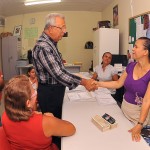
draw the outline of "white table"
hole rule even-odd
[[[72,65],[65,65],[66,70],[72,73],[79,73],[80,71],[81,65],[76,65],[70,64]]]
[[[18,68],[19,74],[27,74],[28,68],[32,67],[33,65],[34,64],[29,64],[25,66],[16,66],[17,70]]]
[[[75,65],[71,64],[69,65],[65,65],[66,70],[67,70],[72,73],[79,73],[80,71],[81,65]],[[16,66],[17,69],[18,67],[19,73],[20,74],[27,74],[27,71],[29,67],[33,66],[33,64],[28,64],[30,65],[22,66]]]
[[[62,139],[62,143],[61,150],[150,150],[150,148],[143,138],[140,142],[133,142],[131,138],[131,134],[127,131],[133,127],[133,126],[124,116],[120,109],[117,105],[98,105],[96,101],[94,102],[70,102],[66,94],[64,101],[63,108],[63,113],[62,118],[71,122],[75,125],[76,129],[76,133],[73,136],[69,137],[63,137]],[[91,122],[91,118],[97,114],[102,115],[105,113],[107,113],[114,117],[118,123],[118,127],[114,129],[107,131],[103,132],[99,129]]]

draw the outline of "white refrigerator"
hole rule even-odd
[[[119,54],[119,29],[107,28],[100,28],[95,31],[94,32],[94,39],[93,44],[94,42],[93,53],[93,67],[94,67],[102,62],[102,57],[105,52],[109,52],[113,54]]]

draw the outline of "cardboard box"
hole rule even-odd
[[[98,115],[94,115],[96,116],[92,117],[92,122],[103,132],[117,127],[118,124],[116,122],[113,124],[110,123],[100,116]]]
[[[110,28],[111,26],[111,25],[110,21],[106,20],[107,21],[99,21],[98,24],[98,28]]]

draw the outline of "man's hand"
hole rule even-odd
[[[94,91],[98,89],[98,85],[97,87],[96,81],[95,83],[93,79],[86,79],[82,78],[81,85],[82,85],[89,91]]]

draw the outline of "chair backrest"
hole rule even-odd
[[[4,131],[2,126],[1,128],[0,126],[0,150],[11,150],[11,148],[6,136]]]

